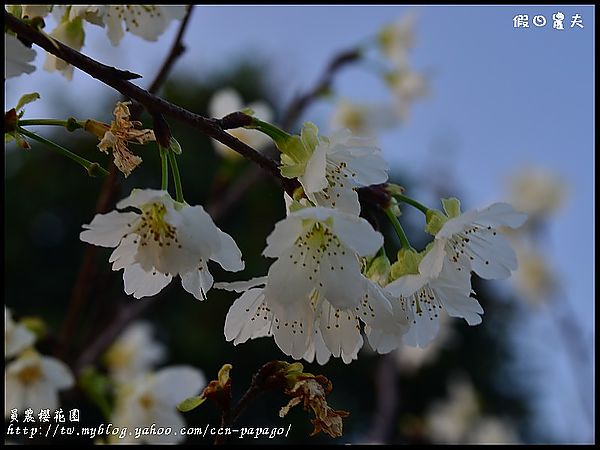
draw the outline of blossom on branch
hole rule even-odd
[[[120,171],[127,177],[142,162],[142,158],[130,152],[128,147],[128,143],[133,143],[145,144],[156,140],[153,130],[135,128],[142,126],[141,122],[130,120],[130,112],[128,106],[129,102],[118,102],[113,112],[115,119],[110,126],[93,120],[88,120],[85,125],[85,129],[98,137],[100,140],[98,147],[102,152],[109,153],[109,149],[112,149],[115,164]]]
[[[518,228],[526,221],[527,215],[514,210],[512,206],[506,203],[495,203],[485,209],[469,211],[461,214],[460,209],[460,203],[456,198],[442,200],[445,214],[440,211],[432,210],[427,214],[427,224],[426,231],[435,236],[436,245],[440,246],[444,251],[436,253],[441,257],[445,257],[449,262],[456,264],[465,271],[472,271],[484,279],[501,279],[508,278],[517,267],[517,261],[515,253],[508,242],[497,229],[501,227]]]
[[[55,410],[59,406],[58,391],[71,388],[74,384],[74,378],[69,368],[62,362],[55,358],[41,355],[33,350],[27,350],[6,366],[5,373],[6,396],[5,401],[5,417],[9,417],[11,409],[16,409],[20,411],[30,408],[36,411],[43,409]]]
[[[131,430],[148,428],[153,426],[169,427],[173,430],[181,430],[185,425],[185,421],[176,408],[181,401],[199,392],[206,383],[203,373],[197,369],[187,366],[172,366],[161,369],[155,373],[143,375],[132,380],[127,385],[121,386],[117,394],[116,406],[111,419],[115,426],[126,427]],[[167,433],[142,434],[137,437],[131,433],[119,440],[116,434],[109,437],[120,443],[179,443],[185,439],[185,435],[180,433],[171,434]]]
[[[312,123],[306,121],[299,136],[292,136],[277,144],[282,153],[281,158],[281,174],[288,178],[298,178],[307,197],[316,205],[334,208],[347,213],[358,214],[361,210],[355,188],[387,182],[389,165],[381,155],[380,149],[372,145],[369,140],[354,137],[349,130],[339,131],[329,138],[318,134],[318,128]]]
[[[201,205],[192,206],[174,201],[166,191],[133,189],[131,195],[117,204],[118,209],[132,208],[136,211],[124,212],[113,211],[109,213],[96,215],[90,224],[86,225],[80,235],[82,241],[105,247],[116,247],[109,259],[113,264],[113,270],[124,270],[123,276],[126,294],[139,298],[157,294],[177,275],[181,275],[182,287],[202,301],[213,284],[213,278],[208,269],[208,260],[216,261],[227,271],[240,271],[244,266],[240,251],[232,238],[217,227]]]
[[[225,337],[236,345],[250,339],[266,336],[273,336],[277,345],[286,354],[296,359],[316,360],[321,364],[326,363],[331,355],[342,358],[346,364],[355,359],[363,343],[360,322],[365,323],[371,344],[379,352],[391,351],[378,343],[374,330],[394,328],[400,335],[407,330],[407,320],[394,318],[389,300],[380,288],[362,275],[359,257],[374,254],[383,243],[382,236],[360,217],[324,207],[309,207],[293,212],[277,224],[268,239],[263,255],[278,258],[270,267],[267,277],[253,279],[248,282],[220,283],[215,287],[243,293],[230,308],[225,322]],[[373,343],[369,334],[373,332]]]

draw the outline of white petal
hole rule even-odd
[[[25,407],[25,387],[16,376],[5,373],[5,417],[9,417],[11,409],[17,409],[21,414]]]
[[[242,254],[234,240],[230,235],[219,230],[219,233],[221,245],[219,250],[211,255],[211,259],[220,264],[223,269],[234,272],[239,271],[244,269],[244,263],[241,258]]]
[[[131,234],[122,239],[117,248],[113,251],[109,259],[112,264],[112,270],[117,271],[135,263],[136,261],[136,255],[138,251],[138,245],[137,241],[140,237],[136,234]]]
[[[38,413],[42,409],[49,409],[53,411],[59,407],[59,402],[58,393],[55,387],[48,383],[42,380],[40,380],[27,386],[24,390],[24,408],[31,408]]]
[[[244,107],[242,98],[237,91],[231,88],[225,88],[214,94],[211,99],[208,108],[211,116],[214,117],[221,118],[229,114],[240,110]]]
[[[427,346],[437,335],[439,331],[440,323],[439,318],[434,317],[427,309],[424,309],[422,315],[414,314],[413,318],[413,322],[410,327],[410,328],[403,338],[404,343],[411,346],[423,348]]]
[[[122,27],[121,20],[118,16],[114,8],[109,8],[105,16],[105,21],[107,28],[107,34],[112,45],[117,46],[125,34]]]
[[[292,252],[283,255],[270,266],[268,273],[268,280],[265,290],[265,295],[268,299],[269,306],[273,308],[279,305],[290,307],[295,303],[308,302],[309,295],[313,290],[317,282],[316,271],[317,270],[315,262],[309,254],[309,252],[304,252],[303,256],[299,255],[302,250],[294,247]],[[282,314],[276,312],[277,317]]]
[[[411,296],[428,283],[428,278],[420,274],[409,274],[402,276],[385,286],[385,290],[395,297],[401,297],[399,296],[407,297]]]
[[[277,257],[288,251],[294,244],[302,232],[303,229],[301,220],[294,216],[294,212],[286,218],[278,222],[272,232],[267,238],[267,245],[262,254],[269,257]]]
[[[307,162],[304,174],[298,178],[306,193],[310,193],[317,192],[328,186],[328,183],[326,177],[326,153],[329,145],[321,141],[316,147],[313,153]]]
[[[134,207],[138,208],[143,205],[157,202],[166,206],[172,206],[173,201],[168,192],[167,191],[150,189],[133,189],[130,195],[117,203],[117,209],[123,209],[129,207]]]
[[[445,240],[435,240],[433,245],[420,262],[418,268],[420,276],[421,275],[428,279],[432,279],[437,277],[441,271],[445,260],[447,256],[445,249]]]
[[[199,395],[201,391],[206,385],[206,379],[201,371],[190,366],[180,365],[182,366],[170,366],[159,370],[155,375],[154,382],[152,388],[152,393],[162,405],[174,408],[182,401],[195,395]]]
[[[364,278],[361,274],[360,265],[357,257],[349,250],[344,250],[343,247],[336,249],[329,249],[327,254],[323,256],[320,263],[319,278],[320,283],[318,289],[321,294],[334,306],[342,309],[353,308],[357,306],[363,294]],[[341,255],[343,250],[346,255]]]
[[[358,352],[362,346],[363,342],[358,322],[353,312],[346,310],[338,310],[326,301],[323,301],[320,319],[320,331],[324,342],[327,348],[334,357],[342,357],[343,361],[348,364],[357,357]]]
[[[342,213],[338,213],[334,218],[333,223],[333,232],[344,244],[355,251],[360,256],[368,256],[376,253],[383,244],[383,237],[380,232],[375,231],[368,221],[360,217]]]
[[[175,406],[168,408],[165,407],[161,408],[157,407],[152,410],[153,414],[151,421],[148,426],[155,424],[157,428],[160,427],[167,429],[171,429],[172,433],[162,433],[148,434],[143,436],[143,440],[149,444],[179,444],[186,439],[186,436],[178,431],[185,427],[186,423],[181,413],[178,412]]]
[[[311,363],[316,359],[316,362],[321,365],[325,365],[329,361],[331,354],[324,341],[319,328],[316,328],[315,331],[314,338],[311,342],[307,351],[302,358]]]
[[[159,272],[146,272],[137,264],[125,267],[123,278],[125,286],[125,290],[126,294],[131,295],[138,299],[147,296],[151,296],[155,295],[171,282],[172,275],[165,275]]]
[[[206,262],[202,261],[197,268],[187,273],[181,275],[181,279],[183,288],[197,299],[202,300],[206,299],[206,295],[212,286],[213,284],[213,278],[208,269]]]
[[[250,289],[241,296],[233,303],[228,312],[225,321],[224,333],[227,341],[233,341],[234,345],[246,342],[247,340],[270,335],[270,328],[273,321],[273,315],[267,309],[264,300],[263,289]]]
[[[219,289],[241,293],[246,291],[251,288],[267,284],[266,283],[268,278],[266,276],[262,277],[256,277],[251,279],[247,281],[227,282],[214,283],[214,288]]]
[[[358,215],[361,210],[360,204],[358,198],[358,193],[349,186],[341,186],[337,184],[334,186],[330,186],[321,191],[308,196],[316,205],[329,208],[335,208],[336,210],[350,214]]]
[[[524,224],[527,219],[527,214],[522,213],[515,211],[511,205],[507,203],[495,203],[478,212],[475,219],[475,222],[481,225],[487,226],[491,226],[495,228],[502,226],[506,226],[512,228],[517,228]]]
[[[437,280],[432,281],[431,286],[437,299],[438,299],[447,311],[450,316],[463,318],[467,321],[469,325],[475,325],[481,323],[481,319],[480,314],[483,314],[483,309],[477,300],[470,296],[471,291],[470,274],[463,269],[459,270],[457,266],[447,263]]]
[[[471,262],[471,267],[474,272],[484,279],[502,279],[510,277],[512,270],[516,270],[517,266],[517,260],[516,255],[508,242],[500,233],[486,230],[485,232],[472,233],[467,249],[474,259]]]
[[[9,334],[5,330],[5,357],[8,358],[16,355],[25,349],[33,345],[35,341],[35,335],[25,327],[19,324],[14,324]]]
[[[83,228],[87,229],[80,233],[80,239],[85,242],[104,247],[116,247],[124,236],[131,232],[131,225],[139,218],[138,214],[131,212],[121,213],[117,211],[111,211],[110,213],[104,214],[97,214],[89,225],[84,223]]]
[[[55,358],[46,356],[41,356],[41,366],[45,381],[57,389],[67,389],[73,386],[75,381],[71,371],[65,363]]]

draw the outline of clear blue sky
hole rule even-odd
[[[568,183],[568,201],[551,226],[546,251],[561,280],[581,327],[592,336],[594,310],[593,297],[594,75],[594,8],[590,6],[418,6],[417,39],[411,60],[417,68],[431,71],[431,96],[414,108],[408,125],[382,135],[381,146],[391,162],[411,171],[414,177],[425,179],[432,162],[451,168],[466,204],[475,208],[506,198],[506,176],[524,165],[535,165],[553,171]],[[313,83],[332,54],[374,34],[380,27],[409,10],[402,6],[306,6],[216,7],[196,6],[188,37],[189,49],[177,65],[177,70],[206,74],[245,54],[262,55],[268,62],[284,105],[294,92]],[[542,318],[531,325],[530,332],[522,337],[525,351],[538,352],[547,358],[544,370],[540,426],[553,428],[558,438],[575,442],[588,439],[594,427],[584,421],[573,398],[576,394],[564,362],[545,335],[547,326]],[[155,45],[127,35],[117,52],[111,47],[102,30],[89,25],[85,52],[103,61],[150,76],[169,46],[176,28],[173,24]],[[35,82],[42,97],[51,100],[80,93],[85,88],[92,96],[113,93],[77,70],[71,84],[58,75],[39,70],[33,74],[6,81],[6,105],[10,105]],[[373,76],[351,68],[336,81],[336,88],[357,100],[383,99],[386,92]],[[544,28],[514,29],[512,19],[517,14],[544,15],[549,22]],[[309,111],[307,118],[326,126],[329,109],[319,106]],[[566,15],[564,31],[552,30],[551,15],[560,10]],[[48,114],[41,103],[28,108],[28,116]],[[580,13],[585,28],[570,28],[570,17]],[[85,102],[73,113],[86,114]],[[591,368],[589,396],[593,396]],[[44,57],[38,56],[38,68]]]

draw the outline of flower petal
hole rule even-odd
[[[367,256],[375,254],[383,244],[383,237],[380,232],[375,231],[368,221],[362,218],[349,214],[339,213],[334,217],[333,224],[333,232],[345,245],[352,249],[360,256]]]
[[[57,389],[67,389],[72,387],[75,381],[72,372],[65,363],[55,358],[46,356],[41,356],[41,366],[45,381]]]
[[[202,300],[206,299],[206,293],[209,291],[213,284],[213,278],[208,269],[208,267],[205,261],[201,261],[197,269],[181,275],[181,280],[183,288],[197,299]]]
[[[156,295],[158,293],[171,282],[172,275],[166,275],[156,271],[152,271],[148,272],[143,270],[139,264],[136,264],[125,267],[123,275],[126,294],[131,295],[138,299],[143,297]]]
[[[233,341],[234,346],[247,341],[247,340],[270,335],[270,328],[274,319],[272,313],[267,309],[262,289],[250,289],[241,296],[233,303],[228,312],[225,321],[224,333],[227,341]]]
[[[131,231],[131,225],[139,218],[138,214],[131,212],[122,213],[116,211],[112,211],[106,214],[97,214],[89,225],[84,223],[83,228],[87,228],[80,233],[80,239],[85,242],[104,247],[116,247],[120,242],[123,237]]]

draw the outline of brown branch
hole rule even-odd
[[[276,179],[290,195],[298,184],[295,180],[287,179],[281,176],[277,163],[266,157],[249,146],[227,133],[224,129],[242,127],[248,124],[251,117],[239,112],[235,117],[240,121],[235,124],[231,119],[226,126],[220,119],[206,118],[167,101],[137,86],[115,74],[116,69],[104,65],[57,41],[52,41],[42,33],[5,11],[5,26],[16,33],[21,37],[39,46],[48,52],[58,57],[118,91],[129,98],[142,104],[150,114],[162,113],[190,125],[231,148],[258,165]]]

